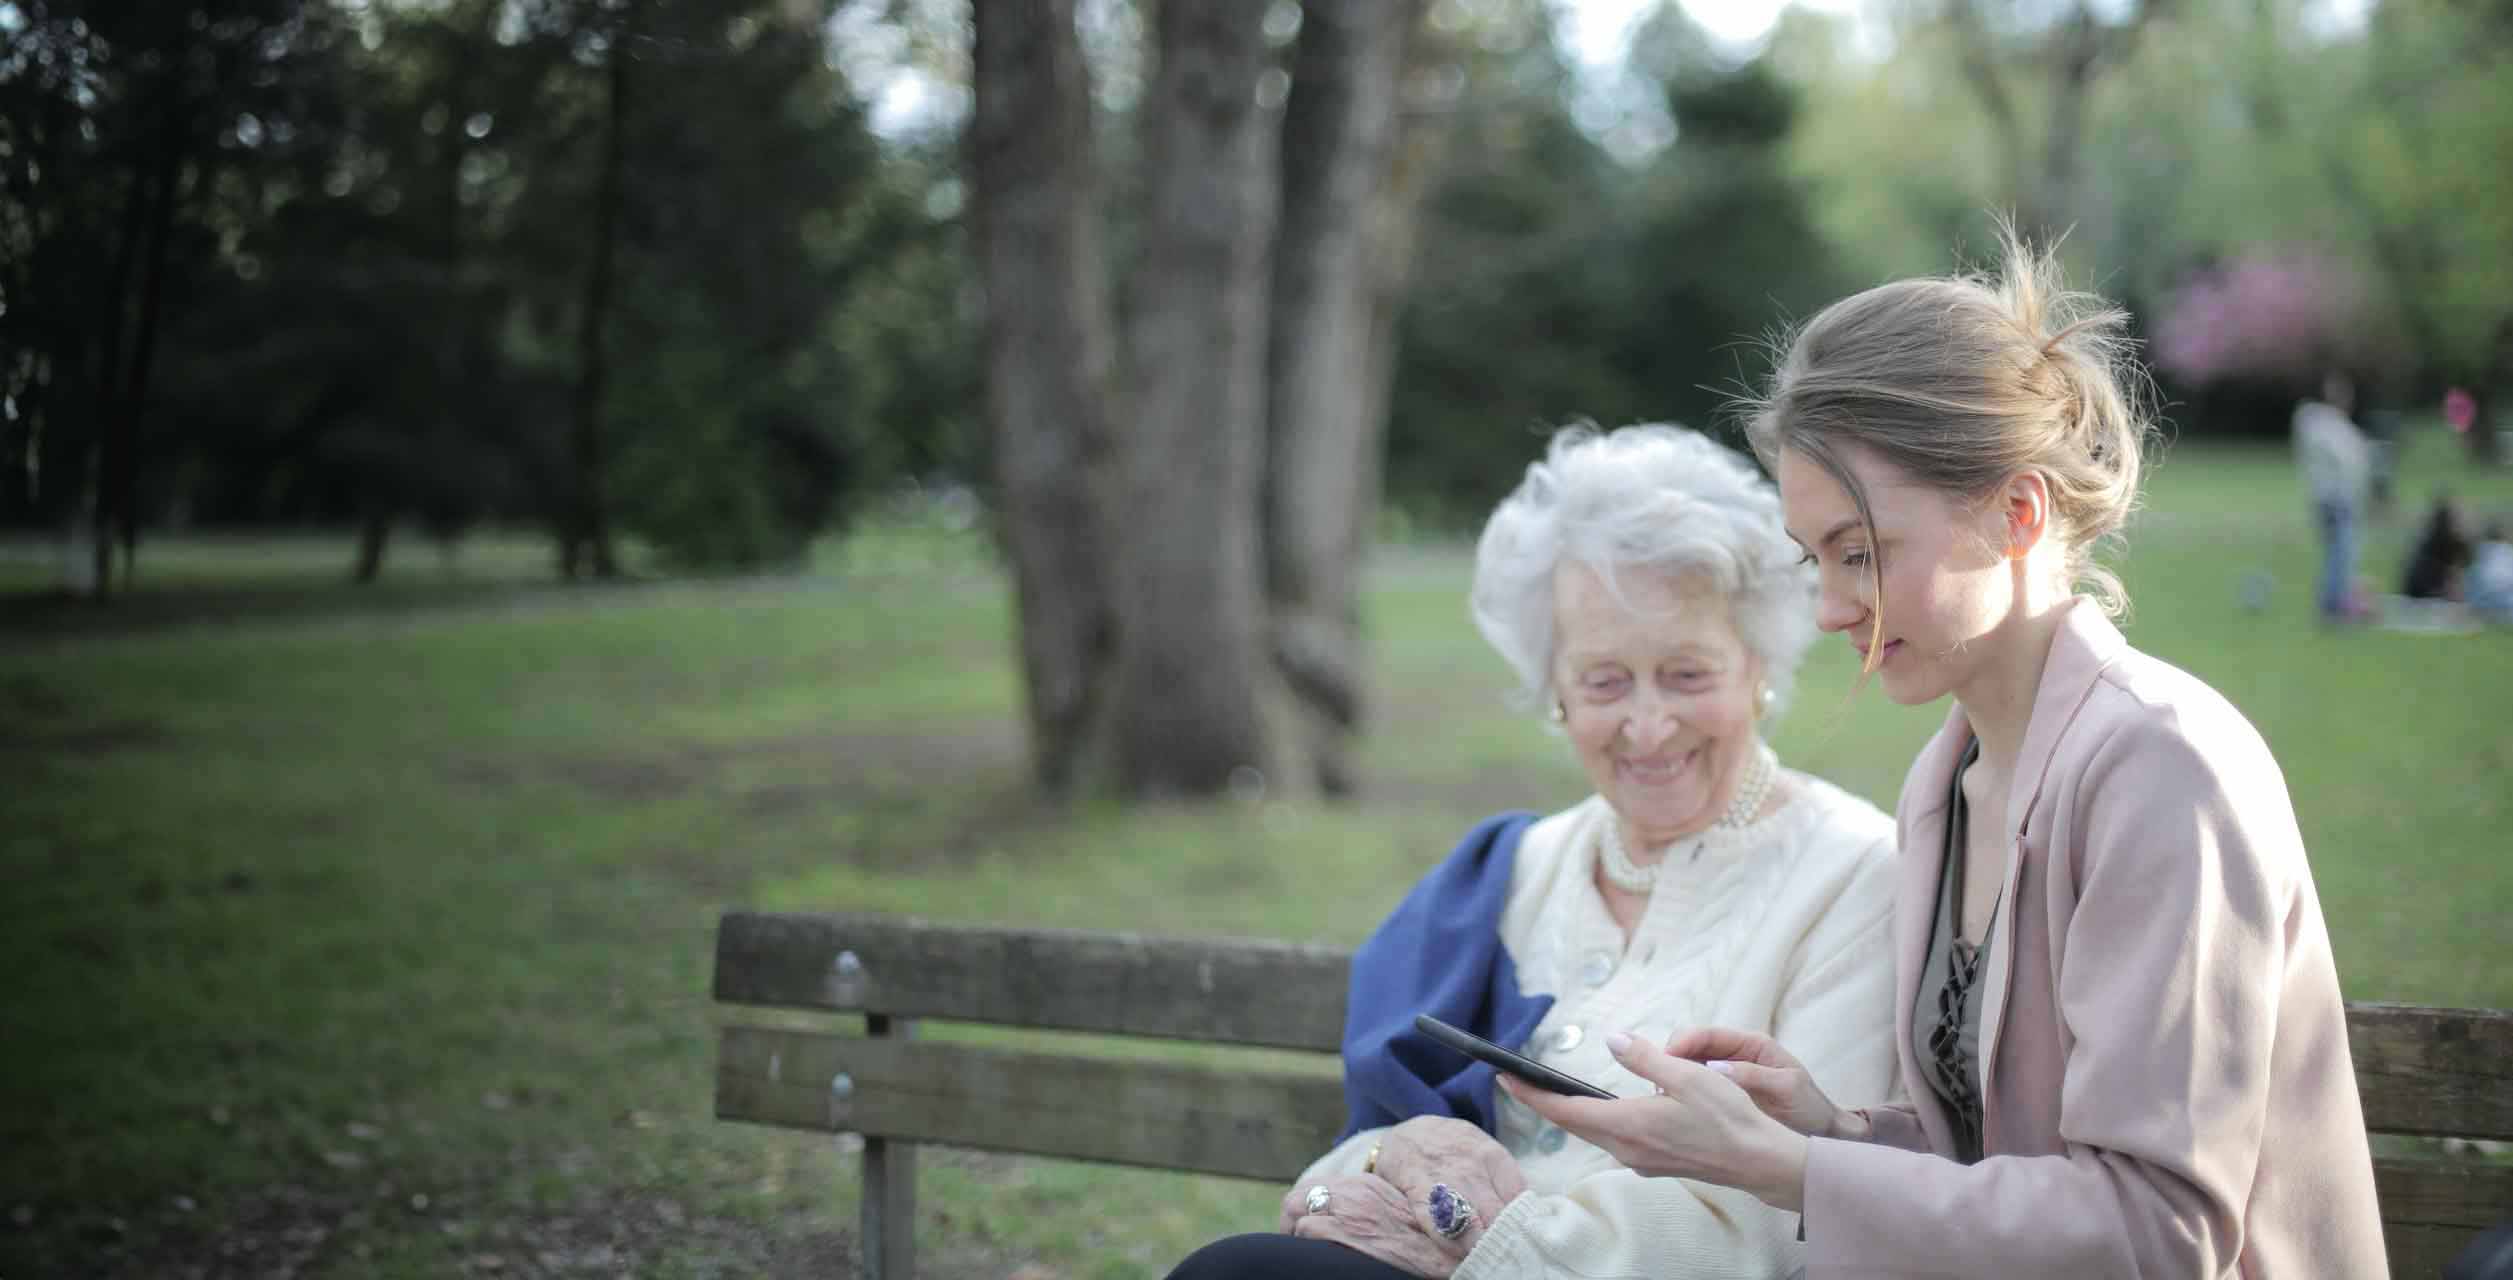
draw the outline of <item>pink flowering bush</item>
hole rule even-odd
[[[2298,250],[2256,250],[2193,278],[2168,298],[2154,335],[2154,362],[2163,372],[2188,386],[2202,387],[2229,382],[2264,382],[2309,385],[2332,364],[2361,364],[2381,349],[2383,327],[2361,278],[2350,267]]]

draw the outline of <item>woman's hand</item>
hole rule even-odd
[[[1426,1233],[1455,1260],[1462,1260],[1481,1238],[1487,1224],[1527,1188],[1524,1175],[1507,1149],[1476,1125],[1456,1118],[1423,1116],[1406,1121],[1389,1130],[1380,1143],[1373,1166],[1377,1175],[1406,1195]],[[1429,1204],[1433,1185],[1443,1183],[1474,1209],[1476,1215],[1466,1230],[1453,1240],[1437,1235]]]
[[[1702,1028],[1680,1033],[1668,1043],[1667,1054],[1696,1062],[1725,1075],[1746,1092],[1765,1115],[1806,1136],[1866,1140],[1869,1129],[1863,1114],[1837,1107],[1820,1089],[1804,1066],[1768,1035],[1722,1028]]]
[[[1643,1176],[1673,1176],[1742,1189],[1773,1206],[1793,1211],[1803,1207],[1807,1139],[1770,1117],[1730,1077],[1669,1054],[1635,1037],[1617,1032],[1608,1044],[1622,1066],[1659,1087],[1662,1096],[1608,1101],[1555,1094],[1503,1075],[1499,1081],[1512,1097],[1547,1119],[1597,1146]]]
[[[1320,1184],[1327,1193],[1324,1207],[1313,1213],[1307,1208],[1312,1184],[1295,1185],[1284,1197],[1281,1219],[1284,1231],[1298,1237],[1336,1242],[1416,1276],[1444,1280],[1452,1274],[1457,1262],[1428,1228],[1403,1192],[1377,1174],[1365,1173],[1327,1180]]]

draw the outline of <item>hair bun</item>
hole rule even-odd
[[[2003,225],[2001,270],[1891,282],[1834,303],[1809,321],[1786,345],[1765,393],[1741,406],[1755,450],[1772,466],[1785,449],[1824,459],[1841,443],[1860,444],[1925,484],[1968,499],[1985,495],[2022,470],[2038,471],[2050,484],[2056,526],[2064,532],[2068,573],[2116,612],[2126,605],[2118,580],[2091,559],[2095,544],[2118,533],[2136,502],[2148,421],[2148,381],[2135,359],[2129,314],[2101,296],[2067,289],[2056,253],[2030,245]]]

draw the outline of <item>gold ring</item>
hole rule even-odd
[[[1375,1168],[1381,1152],[1381,1144],[1375,1142],[1370,1149],[1365,1159],[1363,1170],[1365,1174],[1375,1173]]]

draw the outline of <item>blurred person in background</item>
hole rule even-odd
[[[1392,1277],[1788,1276],[1801,1261],[1795,1217],[1730,1189],[1644,1177],[1494,1090],[1494,1073],[1413,1029],[1425,1012],[1609,1090],[1647,1091],[1603,1046],[1607,1029],[1639,1027],[1661,1037],[1704,1022],[1750,1026],[1801,1047],[1810,1073],[1849,1096],[1884,1097],[1891,1088],[1891,825],[1881,810],[1823,781],[1781,765],[1762,737],[1814,635],[1811,575],[1783,530],[1776,492],[1748,460],[1689,430],[1647,425],[1607,433],[1567,429],[1490,518],[1476,551],[1472,617],[1582,763],[1595,794],[1550,816],[1504,815],[1482,823],[1412,891],[1353,958],[1344,1045],[1348,1130],[1285,1194],[1277,1233],[1236,1236],[1200,1249],[1173,1272],[1175,1278]]]
[[[2513,622],[2513,536],[2509,536],[2507,523],[2500,518],[2489,523],[2476,547],[2468,575],[2467,602],[2472,611],[2484,620],[2498,623]]]
[[[2466,531],[2466,522],[2459,506],[2447,495],[2438,495],[2424,527],[2403,568],[2401,593],[2412,600],[2461,601],[2465,593],[2464,577],[2474,558],[2475,544]]]
[[[2323,621],[2350,621],[2364,612],[2354,593],[2354,570],[2371,475],[2372,458],[2368,441],[2349,416],[2353,400],[2353,385],[2343,374],[2326,375],[2320,399],[2301,400],[2292,417],[2292,433],[2297,460],[2313,510],[2323,555],[2315,604]]]

